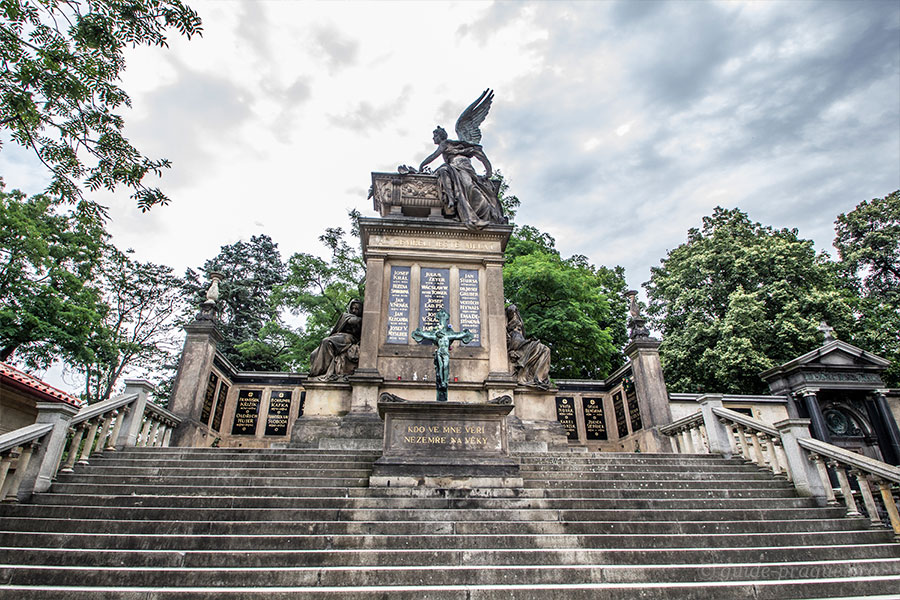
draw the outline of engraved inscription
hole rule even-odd
[[[481,316],[479,297],[479,270],[459,270],[459,303],[460,329],[468,329],[473,335],[473,339],[465,346],[480,346]]]
[[[410,301],[410,267],[392,266],[388,300],[387,331],[386,343],[395,344],[408,344]]]
[[[449,313],[449,269],[422,268],[421,272],[420,293],[420,306],[419,327],[425,330],[433,330],[437,325],[436,313],[442,308]],[[426,340],[423,344],[431,343]]]
[[[273,391],[271,394],[266,422],[265,435],[286,435],[292,397],[292,391]]]
[[[369,246],[381,246],[385,245],[393,247],[418,248],[453,250],[491,251],[500,252],[500,246],[499,242],[437,238],[402,237],[398,236],[373,234],[369,239]]]
[[[233,435],[254,435],[256,431],[258,421],[261,390],[245,390],[243,389],[239,391],[232,432]]]
[[[213,418],[212,428],[216,431],[220,431],[226,401],[229,389],[229,386],[223,381],[220,386],[217,400]]]
[[[461,450],[489,450],[494,449],[498,442],[499,430],[499,424],[445,421],[439,422],[415,423],[404,423],[400,432],[401,445],[415,447],[419,449],[437,448]]]
[[[562,425],[566,431],[568,439],[578,440],[578,436],[574,402],[574,398],[570,397],[556,397],[556,407],[557,419]]]
[[[585,431],[586,439],[591,440],[607,440],[608,438],[602,398],[588,398],[584,397],[582,401],[585,423]]]
[[[219,378],[214,372],[210,372],[207,386],[205,391],[201,414],[201,421],[204,425],[208,425],[213,406],[213,402],[215,398],[216,387],[218,383]]]
[[[613,405],[617,431],[619,437],[621,438],[628,435],[628,430],[626,420],[626,413],[624,405],[623,396],[621,391],[620,391],[613,395]]]
[[[628,412],[632,433],[642,429],[642,418],[637,398],[633,390],[626,393],[626,401],[628,409]]]

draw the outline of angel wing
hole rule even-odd
[[[486,89],[479,97],[479,98],[465,109],[457,120],[455,127],[458,140],[474,144],[480,144],[481,136],[480,125],[485,119],[490,109],[494,93],[491,89]]]

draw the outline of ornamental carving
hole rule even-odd
[[[431,199],[438,199],[438,193],[436,181],[413,180],[404,182],[401,187],[401,196],[406,197],[411,197]]]

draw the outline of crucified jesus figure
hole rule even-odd
[[[420,343],[424,340],[432,340],[435,344],[434,356],[435,374],[435,379],[437,391],[437,401],[448,401],[449,355],[450,346],[453,341],[460,340],[464,343],[470,342],[474,336],[467,328],[460,332],[454,332],[449,324],[449,315],[443,308],[435,314],[439,325],[433,330],[423,330],[419,328],[412,332],[412,337],[415,341]]]

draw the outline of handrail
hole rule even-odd
[[[778,430],[762,421],[742,414],[726,408],[713,407],[712,411],[717,416],[728,419],[738,424],[752,429],[768,435],[775,436],[779,435]]]
[[[154,413],[155,416],[165,419],[175,425],[179,424],[183,419],[165,408],[157,404],[150,402],[148,402],[144,410]]]
[[[900,468],[892,466],[888,464],[812,438],[797,440],[800,446],[809,451],[839,461],[848,465],[894,483],[900,484]]]
[[[88,420],[125,405],[129,404],[137,399],[138,394],[134,393],[132,394],[124,395],[108,399],[104,401],[84,407],[71,419],[70,424],[75,425]]]
[[[681,428],[698,423],[702,423],[703,419],[702,413],[699,410],[698,412],[679,419],[667,425],[659,427],[659,431],[665,435],[675,435]]]
[[[45,435],[53,429],[53,425],[49,423],[38,423],[26,426],[0,436],[0,452],[4,452],[29,443],[39,439]]]

